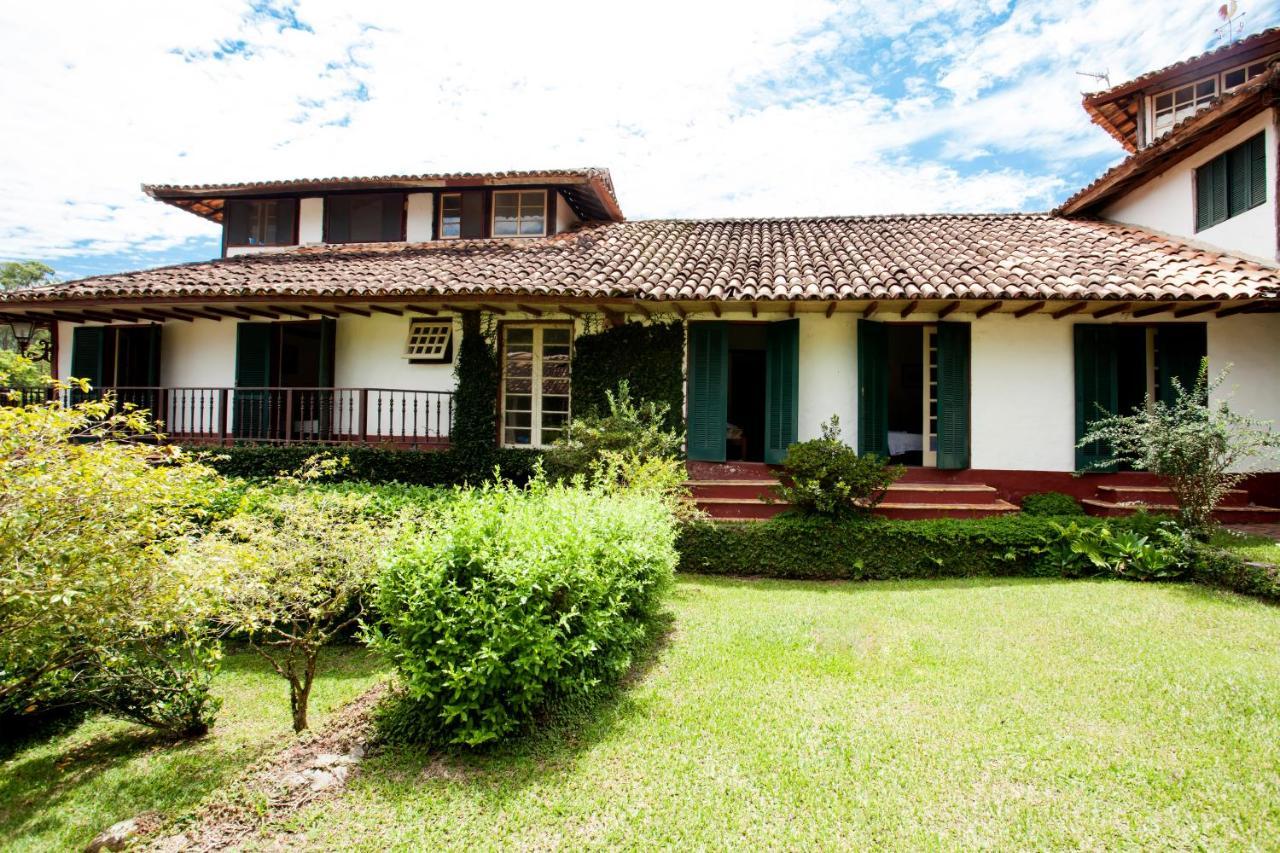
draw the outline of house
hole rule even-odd
[[[501,369],[498,442],[515,447],[544,447],[561,435],[574,410],[574,341],[587,327],[668,319],[685,330],[687,451],[703,503],[723,516],[759,516],[774,511],[757,500],[791,441],[817,436],[821,422],[838,413],[848,442],[912,466],[885,506],[899,516],[1006,512],[1027,492],[1055,489],[1086,498],[1094,512],[1117,512],[1128,499],[1160,500],[1158,483],[1137,472],[1074,477],[1098,452],[1075,445],[1097,410],[1122,411],[1192,380],[1203,356],[1215,372],[1230,364],[1234,406],[1264,418],[1280,417],[1280,240],[1277,167],[1280,30],[1270,30],[1084,98],[1085,110],[1130,153],[1127,158],[1051,213],[626,221],[608,172],[602,169],[346,178],[143,188],[150,197],[221,224],[223,249],[219,260],[101,276],[3,295],[2,317],[51,326],[56,375],[84,377],[158,413],[171,434],[186,441],[373,442],[428,449],[448,444],[462,315],[481,311],[495,333]],[[1234,519],[1280,518],[1280,476],[1262,472],[1231,502]]]

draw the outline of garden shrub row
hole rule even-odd
[[[1060,537],[1055,524],[1068,520],[1017,515],[974,520],[950,519],[904,521],[875,518],[832,519],[810,516],[782,516],[763,523],[729,523],[697,522],[682,529],[678,544],[681,571],[712,574],[739,574],[801,579],[894,579],[981,576],[1060,576],[1065,572],[1050,555],[1048,544]],[[1148,532],[1158,523],[1152,516],[1135,516],[1128,519],[1107,519],[1111,526]]]
[[[485,454],[455,450],[428,451],[404,450],[373,446],[357,447],[337,447],[325,445],[274,445],[244,444],[221,448],[195,447],[184,448],[189,452],[208,455],[207,463],[223,476],[252,479],[268,478],[301,468],[308,458],[320,453],[347,458],[348,463],[325,477],[326,481],[355,481],[433,486],[475,484],[491,479],[495,468],[500,470],[504,478],[523,484],[531,477],[540,455],[537,451],[495,447]]]
[[[1272,601],[1280,602],[1280,567],[1268,563],[1249,561],[1227,550],[1207,544],[1192,545],[1189,578],[1197,582]]]

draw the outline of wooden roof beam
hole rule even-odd
[[[424,314],[430,316],[436,316],[440,312],[436,309],[430,308],[416,304],[406,304],[405,308],[412,312]]]
[[[907,305],[900,313],[900,317],[905,319],[915,312],[919,304],[919,300],[911,300]]]
[[[363,309],[357,308],[351,306],[335,304],[334,309],[338,312],[366,317],[371,317],[371,312]]]
[[[185,322],[194,322],[194,318],[152,308],[140,309],[137,312],[148,318],[162,321],[173,320],[177,320]]]
[[[179,307],[170,307],[169,310],[176,314],[189,316],[193,319],[206,319],[220,322],[224,317],[214,314],[208,313],[202,309]]]
[[[758,318],[758,305],[756,301],[752,301],[750,304],[752,318]]]
[[[516,308],[524,313],[534,317],[541,317],[543,313],[542,310],[526,305],[517,305]]]
[[[1087,302],[1077,302],[1052,312],[1051,317],[1056,320],[1081,311],[1087,306]]]
[[[559,312],[574,318],[579,318],[583,316],[583,312],[575,309],[564,306],[557,306]]]
[[[295,308],[285,307],[273,305],[267,307],[272,311],[288,316],[291,316],[299,319],[306,320],[310,319],[311,313],[307,311],[299,310]]]
[[[711,301],[710,305],[714,315],[718,318],[721,316],[721,308],[718,302]]]
[[[834,313],[837,307],[838,303],[834,301],[829,302],[827,307],[825,313],[826,318],[830,318]]]
[[[647,319],[652,319],[653,314],[648,308],[639,302],[635,302],[632,307],[639,313]]]
[[[1256,304],[1252,299],[1243,303],[1232,304],[1218,311],[1215,316],[1221,318],[1247,312],[1253,308]]]
[[[209,306],[205,310],[213,314],[219,315],[226,317],[242,320],[247,320],[251,319],[251,315],[243,311],[229,309],[218,307]]]
[[[937,319],[942,320],[958,309],[961,303],[957,300],[947,304],[937,312]]]
[[[335,310],[322,308],[310,305],[299,306],[310,313],[333,319],[339,318],[340,314]]]
[[[788,302],[788,317],[794,318],[796,314],[796,302],[793,300]]]
[[[865,319],[870,317],[875,314],[879,307],[879,302],[873,300],[865,307],[862,313],[862,317]]]
[[[1210,312],[1219,309],[1221,302],[1212,302],[1206,304],[1175,310],[1174,315],[1175,318],[1181,318]]]
[[[1133,311],[1132,316],[1136,318],[1145,317],[1167,312],[1172,310],[1176,307],[1175,303],[1170,302],[1164,304]]]
[[[483,310],[496,315],[503,316],[508,312],[503,308],[502,307],[489,304],[481,304],[479,307]]]
[[[677,303],[673,303],[672,306],[675,310],[679,317],[683,320],[687,318],[687,311]]]
[[[995,300],[983,306],[976,311],[976,317],[980,319],[995,311],[1003,305],[1003,300]]]
[[[279,320],[279,314],[274,312],[262,310],[258,308],[245,306],[239,309],[243,312],[252,316],[275,320]]]
[[[371,304],[367,307],[372,311],[394,316],[403,316],[403,311],[399,309],[389,307],[375,304]]]
[[[1131,302],[1120,302],[1120,303],[1107,306],[1091,313],[1094,318],[1102,318],[1126,311],[1131,307]]]
[[[1016,319],[1020,319],[1031,314],[1039,311],[1045,307],[1045,301],[1038,301],[1019,309],[1012,313]]]

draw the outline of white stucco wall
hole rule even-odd
[[[561,233],[571,228],[572,226],[581,221],[565,199],[562,194],[557,194],[556,203],[556,212],[555,233]]]
[[[849,444],[856,445],[857,427],[856,316],[851,314],[835,314],[830,319],[821,314],[801,314],[799,338],[799,382],[797,435],[800,440],[815,438],[821,434],[821,424],[834,414],[840,417],[842,438]]]
[[[298,231],[300,245],[317,244],[323,242],[323,197],[309,197],[300,199]]]
[[[1215,399],[1227,399],[1233,410],[1275,422],[1280,426],[1280,315],[1238,315],[1209,322],[1208,330],[1208,352],[1212,375],[1230,366],[1230,371],[1224,384],[1215,395]]]
[[[411,242],[424,242],[432,240],[434,235],[433,208],[433,194],[429,192],[421,192],[407,194],[406,215],[406,241]]]
[[[1276,168],[1276,130],[1270,111],[1266,111],[1199,152],[1178,162],[1168,171],[1151,180],[1101,211],[1102,218],[1143,227],[1233,252],[1273,262],[1277,259],[1276,202],[1274,195]],[[1195,169],[1228,149],[1245,141],[1260,131],[1266,132],[1267,182],[1267,199],[1264,204],[1202,231],[1195,231]]]
[[[453,364],[412,364],[403,356],[411,317],[420,315],[395,316],[376,314],[370,317],[344,316],[337,321],[335,348],[335,384],[342,387],[371,387],[442,391],[451,391],[454,387]],[[461,335],[460,321],[454,320],[454,356],[455,360]]]

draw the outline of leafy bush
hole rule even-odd
[[[819,516],[781,516],[763,523],[741,524],[702,522],[684,526],[678,541],[681,571],[733,575],[760,575],[780,578],[861,580],[985,576],[1061,576],[1079,572],[1078,563],[1066,564],[1051,557],[1050,546],[1061,537],[1051,519],[1017,515],[982,519],[948,519],[905,521],[870,518],[833,519]],[[1154,522],[1148,516],[1107,520],[1114,531],[1135,530],[1145,534]],[[1082,519],[1081,525],[1098,523],[1102,520]]]
[[[590,415],[572,421],[564,438],[558,440],[546,454],[546,469],[553,479],[568,479],[575,475],[588,475],[609,454],[627,454],[639,461],[657,458],[677,459],[681,449],[681,437],[665,425],[668,410],[666,404],[650,401],[637,404],[632,401],[628,383],[624,380],[615,391],[606,392],[609,413],[605,415]]]
[[[1025,495],[1021,503],[1021,509],[1023,514],[1031,516],[1081,516],[1085,515],[1083,508],[1077,500],[1069,495],[1058,492],[1043,492]]]
[[[672,518],[662,500],[650,492],[550,485],[536,479],[525,492],[505,483],[459,493],[426,521],[420,535],[401,542],[380,574],[375,599],[380,622],[369,630],[373,645],[387,654],[399,670],[405,693],[381,716],[381,729],[388,739],[478,745],[504,738],[528,725],[539,710],[560,699],[594,697],[629,671],[636,651],[651,638],[676,559]]]
[[[66,408],[56,404],[0,406],[0,704],[9,706],[50,695],[50,679],[72,691],[93,682],[109,664],[118,676],[146,680],[144,671],[129,671],[130,649],[165,636],[197,632],[202,623],[201,584],[169,566],[168,550],[201,523],[221,486],[214,473],[172,448],[158,448],[138,440],[155,432],[145,413],[125,407],[117,411],[110,396]],[[107,711],[133,717],[131,709],[100,702]]]
[[[1148,397],[1144,405],[1128,415],[1107,415],[1094,421],[1078,446],[1101,443],[1110,448],[1112,458],[1098,463],[1093,467],[1107,467],[1121,461],[1166,478],[1180,509],[1183,526],[1204,535],[1215,525],[1212,513],[1229,491],[1249,476],[1249,467],[1263,471],[1280,450],[1280,434],[1273,432],[1269,424],[1232,411],[1226,399],[1213,403],[1209,398],[1225,381],[1227,370],[1209,382],[1207,357],[1203,361],[1194,387],[1185,390],[1176,376],[1171,380],[1175,399],[1170,403]]]
[[[107,713],[179,738],[198,737],[208,732],[222,701],[211,695],[211,683],[221,657],[220,648],[199,630],[174,634],[156,634],[102,651],[75,686],[74,695],[87,705]]]
[[[1151,533],[1144,533],[1134,529],[1117,529],[1112,523],[1084,524],[1072,521],[1066,525],[1051,523],[1058,536],[1049,546],[1048,558],[1060,566],[1064,575],[1105,574],[1139,580],[1169,579],[1181,576],[1187,568],[1187,540],[1173,522],[1165,522]]]
[[[347,464],[327,475],[321,482],[361,482],[377,484],[393,483],[443,487],[467,484],[479,484],[493,479],[495,469],[500,469],[502,478],[521,483],[528,481],[541,455],[541,451],[494,447],[491,435],[489,449],[483,456],[474,452],[465,454],[457,450],[428,451],[395,449],[375,446],[345,447],[338,451],[327,445],[294,445],[286,446],[245,444],[213,449],[195,446],[185,448],[188,453],[202,456],[204,463],[224,476],[254,480],[270,479],[297,469],[314,455],[339,453],[347,459]]]
[[[308,703],[321,648],[358,621],[383,549],[397,533],[399,525],[371,517],[368,497],[331,491],[296,488],[267,493],[250,502],[245,511],[216,523],[208,534],[182,551],[177,559],[192,570],[198,567],[219,592],[213,618],[227,629],[246,634],[253,647],[289,685],[293,727],[297,733],[307,728]]]
[[[857,452],[840,440],[839,417],[834,415],[822,427],[822,437],[790,445],[783,464],[786,476],[777,490],[779,497],[800,512],[835,517],[868,513],[882,500],[888,487],[903,475],[905,469],[900,466],[887,466],[885,460],[873,454],[859,456]]]
[[[1280,567],[1270,563],[1248,560],[1225,549],[1193,541],[1189,547],[1190,578],[1198,582],[1273,601],[1280,601]]]

